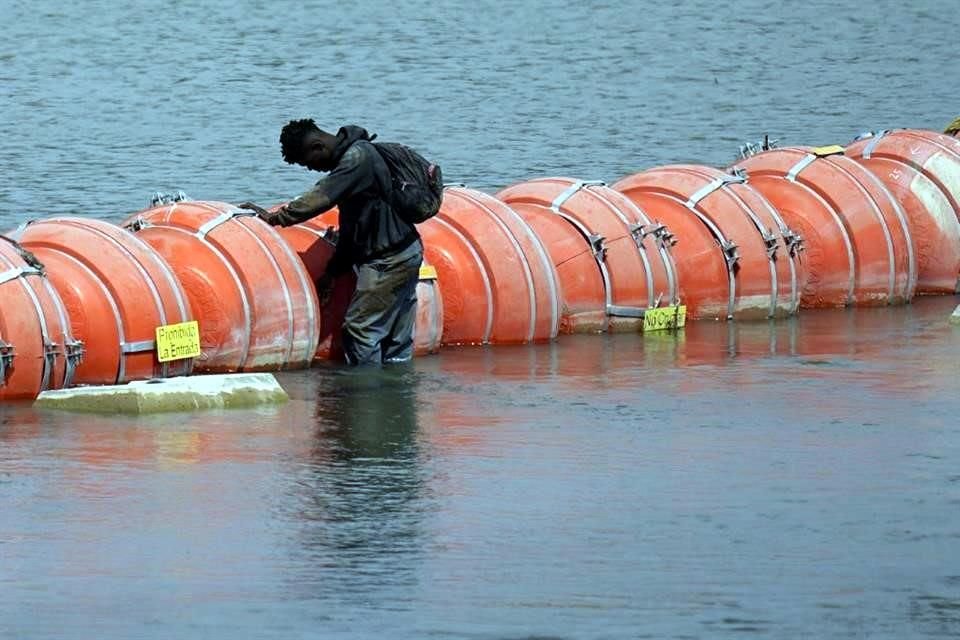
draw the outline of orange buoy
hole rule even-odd
[[[736,168],[744,171],[751,185],[768,199],[791,227],[797,229],[804,238],[806,279],[801,304],[806,307],[832,306],[848,304],[866,305],[889,304],[907,301],[912,297],[916,279],[916,266],[905,213],[878,179],[852,160],[843,156],[839,147],[812,149],[796,147],[770,150],[750,157],[736,164]]]
[[[560,319],[559,332],[564,334],[601,332],[608,330],[609,322],[606,300],[607,289],[599,266],[600,262],[597,249],[579,229],[552,211],[537,204],[515,202],[511,207],[524,219],[542,241],[556,270],[560,303]]]
[[[77,366],[83,355],[82,343],[74,339],[71,332],[67,312],[59,295],[44,273],[44,266],[31,254],[9,237],[0,236],[0,352],[0,400],[32,400],[43,391],[70,386]]]
[[[450,187],[445,190],[443,204],[437,216],[418,226],[424,241],[425,254],[430,264],[436,268],[444,306],[444,344],[519,343],[552,340],[559,331],[560,314],[557,276],[546,249],[538,236],[517,212],[496,198],[475,190],[459,187]]]
[[[336,246],[331,238],[336,229],[337,217],[325,214],[300,224],[278,229],[281,236],[301,258],[314,283],[322,276]],[[417,288],[417,308],[414,332],[414,351],[417,356],[436,353],[440,347],[443,330],[443,303],[435,272],[425,262]],[[330,299],[320,310],[320,334],[315,359],[319,361],[342,359],[341,329],[356,283],[356,277],[352,271],[336,279]]]
[[[799,304],[799,276],[795,257],[798,246],[797,236],[770,203],[748,185],[742,176],[728,174],[710,167],[695,165],[672,165],[652,169],[624,178],[613,186],[647,212],[650,217],[666,225],[677,241],[672,251],[677,267],[681,302],[687,304],[687,314],[695,318],[763,318],[788,315],[796,312]]]
[[[319,312],[315,289],[302,262],[276,231],[251,213],[221,202],[181,201],[140,212],[128,218],[126,225],[167,260],[185,290],[193,314],[200,326],[202,355],[195,363],[196,370],[204,372],[267,371],[308,367],[312,361],[319,337]]]
[[[496,196],[511,206],[531,205],[557,216],[573,227],[584,239],[594,259],[602,281],[605,313],[610,317],[606,328],[612,330],[637,330],[642,325],[644,309],[676,302],[677,292],[673,261],[669,251],[666,229],[661,225],[654,225],[642,210],[631,201],[601,182],[576,180],[568,178],[545,178],[517,184],[500,191]],[[554,260],[557,270],[562,262]]]
[[[867,168],[878,177],[902,206],[908,218],[917,264],[917,294],[951,294],[957,292],[960,273],[960,160],[960,144],[952,138],[931,132],[911,130],[898,130],[867,134],[847,147],[846,154]]]
[[[161,364],[156,357],[155,329],[160,326],[190,321],[192,317],[184,292],[166,261],[151,247],[124,229],[104,221],[74,217],[59,217],[34,221],[20,226],[12,235],[45,265],[47,274],[67,309],[72,333],[86,345],[86,355],[73,377],[76,384],[116,384],[157,377],[188,375],[192,369],[192,358]]]

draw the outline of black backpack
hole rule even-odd
[[[373,143],[387,165],[392,179],[392,188],[389,198],[392,208],[402,219],[411,224],[421,223],[436,215],[442,203],[443,187],[442,173],[439,166],[428,161],[408,146],[397,143]]]

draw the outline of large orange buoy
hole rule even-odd
[[[335,248],[333,237],[336,231],[336,213],[317,217],[300,224],[278,229],[280,234],[300,257],[313,281],[317,281],[323,274]],[[443,303],[435,272],[425,263],[417,289],[417,308],[414,335],[414,351],[416,355],[424,355],[437,352],[440,348],[443,331]],[[320,336],[315,359],[321,361],[343,358],[341,329],[356,283],[354,272],[349,272],[335,281],[330,300],[320,309]]]
[[[266,371],[307,367],[312,362],[319,337],[319,308],[314,287],[302,262],[277,231],[250,213],[221,202],[182,201],[160,206],[134,214],[125,222],[138,236],[156,249],[170,264],[185,290],[193,314],[200,326],[202,355],[195,363],[195,368],[202,372]]]
[[[12,235],[45,265],[47,274],[66,306],[73,334],[86,345],[86,354],[75,375],[75,384],[114,384],[157,377],[188,375],[192,369],[192,358],[160,364],[156,355],[155,331],[158,326],[186,322],[192,319],[184,292],[166,261],[151,247],[122,228],[106,222],[87,218],[59,217],[30,222],[18,228]]]
[[[851,304],[864,305],[889,304],[907,301],[912,297],[916,281],[916,264],[905,213],[879,180],[851,159],[843,156],[839,147],[812,149],[796,147],[770,150],[742,160],[734,167],[744,171],[751,185],[768,198],[791,227],[798,230],[804,238],[806,279],[803,292],[802,306],[811,307]]]
[[[552,211],[537,204],[517,202],[510,207],[521,216],[541,240],[548,252],[557,274],[557,287],[560,304],[559,332],[564,334],[602,332],[608,329],[609,320],[606,301],[606,286],[599,268],[600,260],[598,248],[572,224]]]
[[[519,343],[551,340],[558,334],[560,318],[557,276],[548,254],[539,237],[520,215],[501,201],[479,191],[460,187],[449,187],[445,191],[440,213],[418,227],[424,240],[426,258],[438,272],[444,307],[444,344]]]
[[[955,140],[943,135],[925,131],[901,130],[866,134],[846,148],[846,154],[866,167],[881,180],[904,209],[908,218],[917,264],[917,292],[921,294],[949,294],[957,291],[960,268],[960,163],[960,148],[953,150]]]
[[[45,275],[42,263],[9,237],[0,236],[0,343],[0,400],[32,400],[42,391],[71,386],[76,368],[83,355],[83,346],[72,336],[66,309],[55,289]]]
[[[517,184],[500,191],[496,196],[511,206],[532,205],[557,216],[573,227],[584,239],[597,264],[602,281],[605,311],[610,317],[608,325],[609,330],[637,330],[642,324],[644,309],[675,302],[677,298],[676,281],[665,228],[653,224],[643,211],[627,198],[600,182],[575,180],[568,178],[545,178]],[[553,265],[559,269],[562,262],[555,260]],[[576,288],[563,286],[563,290]]]
[[[694,165],[672,165],[648,170],[622,179],[613,186],[636,203],[654,219],[666,225],[677,240],[672,252],[677,266],[681,302],[686,302],[688,315],[696,318],[765,318],[793,314],[799,306],[799,276],[795,256],[798,246],[798,238],[773,206],[740,177],[710,167]]]

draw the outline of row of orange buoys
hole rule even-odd
[[[725,169],[696,165],[669,165],[641,171],[612,184],[563,178],[543,178],[515,184],[493,195],[460,186],[447,187],[440,214],[419,226],[426,257],[419,284],[415,342],[417,354],[434,353],[443,344],[514,344],[547,341],[567,332],[640,331],[647,309],[683,304],[690,319],[763,319],[794,315],[800,308],[903,304],[920,295],[956,293],[960,271],[960,139],[917,129],[864,134],[847,147],[748,148],[740,161]],[[341,357],[340,328],[356,282],[351,275],[340,278],[322,309],[314,288],[334,250],[339,215],[335,210],[286,229],[274,228],[228,203],[165,199],[116,225],[87,218],[58,217],[30,222],[0,237],[0,399],[31,398],[41,391],[76,384],[105,384],[192,373],[295,369]],[[200,325],[200,357],[160,364],[153,335],[156,327],[194,320]]]

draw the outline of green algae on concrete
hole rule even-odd
[[[117,413],[133,414],[192,411],[205,409],[246,408],[269,404],[279,404],[288,400],[288,396],[272,374],[231,374],[176,378],[135,382],[124,385],[74,388],[43,392],[36,401],[35,406],[39,408],[92,413],[112,414]]]

